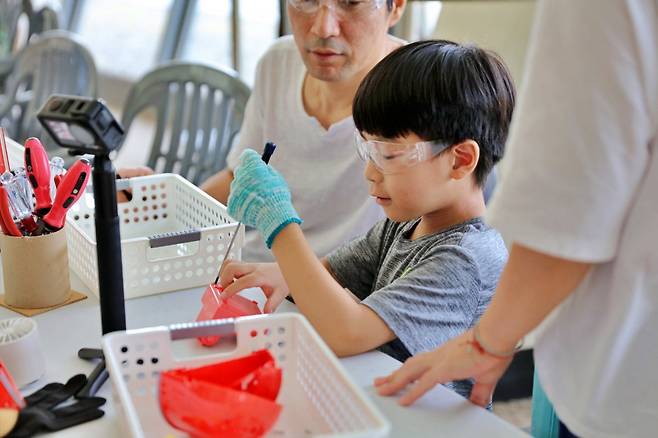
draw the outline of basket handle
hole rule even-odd
[[[191,242],[200,241],[201,237],[201,231],[197,229],[191,229],[178,232],[164,233],[159,234],[148,237],[149,241],[149,248],[156,248]]]
[[[231,336],[236,334],[235,327],[235,318],[226,318],[228,319],[173,324],[168,327],[170,334],[170,339],[174,341],[184,339],[211,336]]]
[[[132,186],[130,180],[131,179],[118,179],[115,181],[116,191],[118,192],[124,190],[130,189]],[[93,194],[93,184],[91,180],[88,183],[85,188],[85,193]]]

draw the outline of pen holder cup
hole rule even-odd
[[[55,306],[64,302],[69,298],[71,291],[70,285],[66,233],[65,228],[58,231],[40,236],[26,237],[14,237],[0,234],[0,246],[3,274],[5,298],[5,303],[10,306],[22,308],[42,308]]]

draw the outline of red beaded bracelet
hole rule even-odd
[[[473,339],[469,343],[472,347],[476,349],[480,354],[485,354],[496,358],[503,359],[508,359],[521,349],[523,345],[523,340],[519,341],[513,350],[505,352],[496,352],[482,344],[481,338],[479,334],[479,328],[477,324],[473,329]]]

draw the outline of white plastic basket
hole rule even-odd
[[[170,291],[206,285],[214,279],[237,224],[227,213],[226,207],[180,176],[172,174],[162,174],[117,181],[117,188],[132,188],[133,196],[132,201],[118,204],[120,223],[122,260],[125,298],[132,298]],[[98,295],[98,286],[93,193],[87,192],[70,210],[67,217],[67,233],[69,260],[73,271],[80,276],[85,285]],[[241,230],[231,250],[231,259],[240,259],[243,235]]]
[[[103,337],[103,351],[113,386],[116,409],[124,434],[134,437],[158,437],[185,436],[182,432],[170,426],[161,413],[158,400],[159,373],[173,368],[199,366],[225,359],[243,356],[259,349],[268,348],[283,371],[282,387],[277,401],[283,408],[280,417],[268,436],[275,437],[381,437],[389,434],[390,424],[366,397],[362,390],[351,381],[343,367],[302,315],[289,313],[210,321],[111,333]],[[236,334],[231,352],[219,347],[210,350],[199,345],[195,337],[217,335],[227,337]]]

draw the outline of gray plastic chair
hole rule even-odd
[[[137,114],[153,106],[156,111],[156,131],[147,164],[157,172],[169,172],[178,173],[197,185],[226,166],[226,157],[232,143],[240,130],[250,90],[234,72],[194,63],[173,62],[156,68],[147,74],[133,86],[124,107],[122,122],[126,133]]]
[[[6,77],[11,70],[13,64],[14,58],[12,51],[15,45],[16,32],[20,16],[24,13],[24,2],[21,0],[0,0],[0,88]]]
[[[40,9],[35,11],[30,0],[0,0],[0,90],[4,89],[5,81],[13,66],[15,59],[15,55],[14,50],[23,48],[33,36],[47,31],[59,28],[59,21],[58,12],[48,5],[45,6]],[[20,18],[23,14],[27,17],[29,24],[29,29],[23,39],[19,40],[18,23]]]
[[[35,116],[52,93],[97,97],[97,74],[95,64],[91,54],[74,34],[59,29],[36,36],[17,56],[15,64],[7,80],[7,92],[4,99],[0,102],[0,122],[8,131],[9,136],[20,142],[31,136],[39,137],[51,155],[57,154],[66,159],[66,152],[55,144],[43,129]]]

